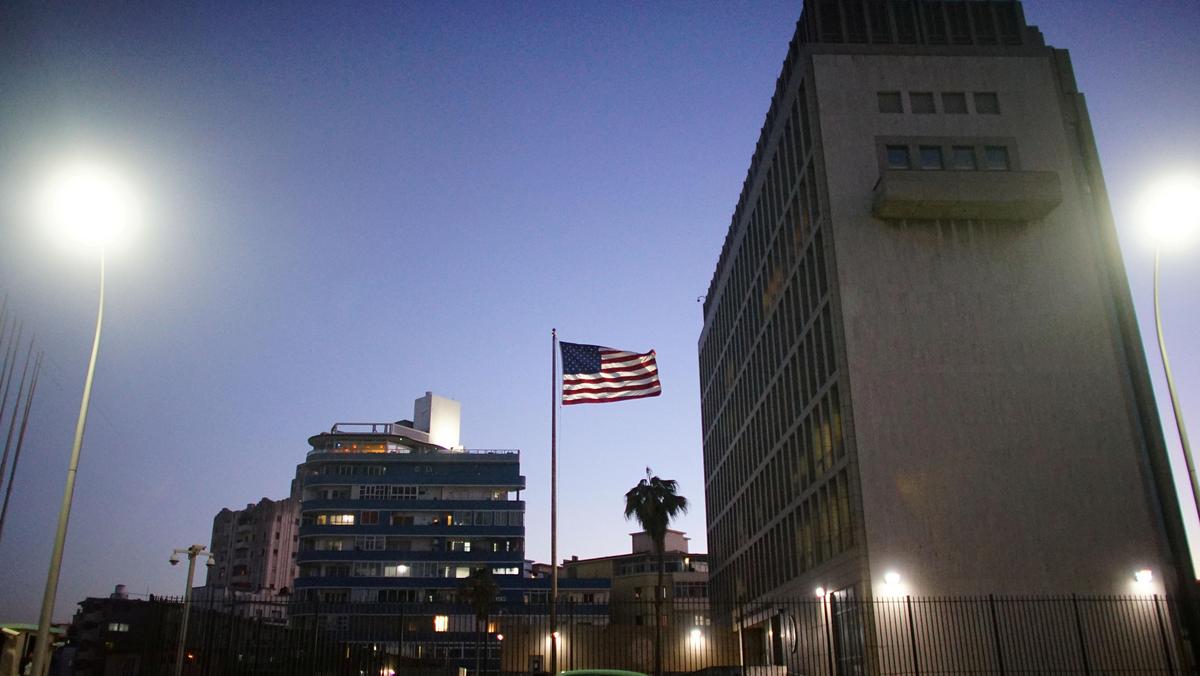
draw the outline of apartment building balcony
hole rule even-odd
[[[1051,212],[1063,199],[1058,173],[1045,171],[947,171],[885,170],[874,188],[872,214],[880,219],[956,219],[1028,221],[1042,218]]]

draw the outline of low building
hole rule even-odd
[[[102,676],[113,674],[165,673],[173,664],[175,643],[179,627],[181,604],[177,601],[160,598],[132,599],[124,592],[124,585],[118,585],[109,597],[89,597],[78,603],[79,608],[73,619],[68,636],[75,649],[72,672],[76,676]]]
[[[562,575],[566,580],[587,579],[611,579],[610,614],[614,623],[652,626],[654,615],[654,590],[658,582],[658,560],[652,540],[646,532],[631,533],[631,553],[585,559],[574,557],[563,562]],[[689,552],[689,540],[683,531],[668,530],[664,541],[663,580],[664,613],[671,623],[682,623],[703,627],[711,623],[708,602],[708,554]]]

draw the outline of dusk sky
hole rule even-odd
[[[57,247],[33,227],[25,209],[36,178],[62,158],[85,152],[128,172],[148,203],[149,219],[131,247],[110,257],[106,323],[55,616],[66,621],[83,597],[106,595],[120,582],[135,593],[181,594],[185,571],[166,562],[172,548],[209,542],[215,512],[286,495],[309,436],[340,422],[382,422],[411,417],[413,400],[429,390],[462,402],[463,442],[471,448],[519,448],[527,484],[527,557],[549,559],[550,330],[557,327],[563,340],[658,352],[664,396],[614,405],[567,407],[560,416],[560,557],[627,552],[634,525],[621,518],[623,493],[650,468],[679,482],[693,509],[675,525],[706,551],[696,346],[702,322],[701,307],[800,8],[799,0],[754,2],[324,3],[4,3],[0,8],[0,286],[47,356],[0,555],[0,621],[34,621],[39,607],[95,317],[97,259]],[[1026,0],[1026,14],[1053,46],[1070,49],[1080,87],[1086,92],[1169,444],[1180,456],[1154,336],[1151,291],[1152,248],[1139,233],[1135,202],[1153,176],[1184,168],[1200,174],[1200,4],[1192,0]],[[1175,375],[1194,436],[1200,435],[1200,247],[1163,258],[1163,311]]]

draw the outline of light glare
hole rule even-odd
[[[1159,246],[1181,246],[1193,241],[1200,232],[1200,177],[1193,175],[1178,175],[1158,180],[1143,194],[1139,206],[1139,215],[1144,227]]]
[[[77,248],[84,248],[90,251],[111,250],[123,246],[141,218],[141,207],[131,185],[116,172],[93,162],[77,161],[66,165],[48,177],[37,196],[38,214],[45,228],[58,239]]]

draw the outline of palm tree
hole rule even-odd
[[[486,642],[486,623],[495,604],[499,588],[488,568],[477,568],[464,580],[459,589],[460,600],[471,605],[475,614],[478,637],[476,653],[476,675],[481,674],[481,654]]]
[[[646,472],[647,477],[626,493],[624,514],[626,519],[635,518],[653,542],[658,563],[657,584],[654,595],[655,619],[655,645],[654,676],[662,676],[662,614],[665,536],[671,519],[687,511],[688,503],[686,498],[677,494],[677,481],[653,476],[648,466]]]

